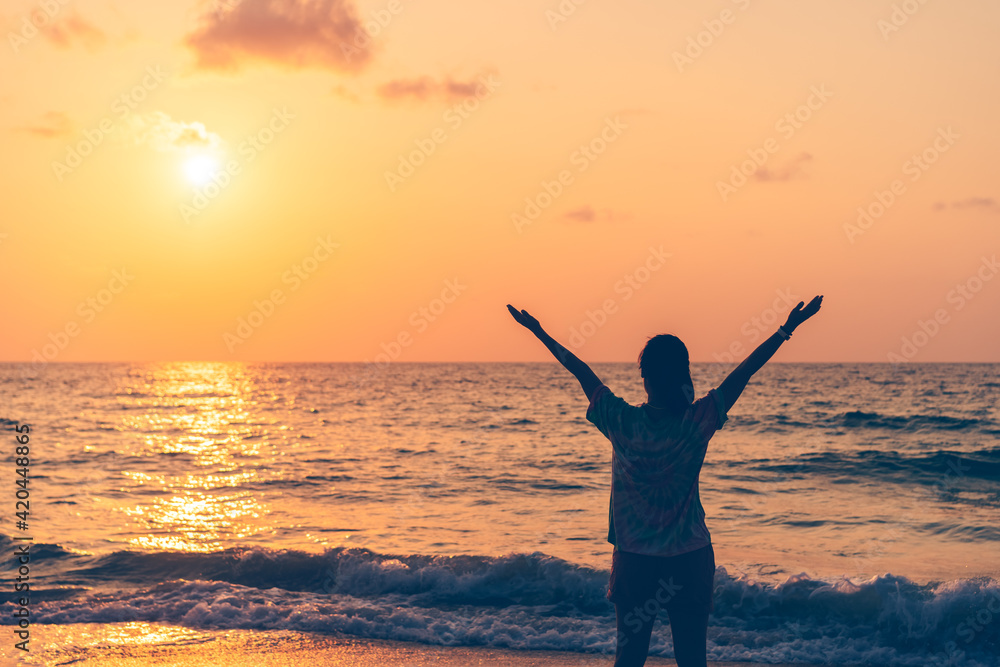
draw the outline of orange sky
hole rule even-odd
[[[988,0],[941,2],[741,0],[669,3],[544,0],[474,3],[434,0],[307,1],[223,0],[189,3],[7,0],[0,11],[6,41],[0,61],[1,176],[5,185],[0,230],[1,357],[9,361],[198,360],[353,361],[544,360],[549,353],[509,318],[506,302],[529,310],[558,339],[589,361],[633,361],[646,336],[669,331],[684,338],[696,362],[739,358],[783,320],[787,301],[824,293],[824,308],[776,358],[796,361],[1000,361],[999,195],[995,167],[1000,151],[1000,45],[995,38],[1000,6]]]

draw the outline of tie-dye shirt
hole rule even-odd
[[[649,555],[670,556],[685,553],[712,544],[699,494],[699,476],[710,439],[727,420],[723,398],[716,388],[695,402],[680,417],[664,416],[654,420],[646,408],[631,405],[602,385],[593,394],[586,416],[612,443],[612,485],[610,502],[608,539],[618,550]]]

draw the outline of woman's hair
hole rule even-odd
[[[674,335],[661,334],[649,338],[638,357],[641,377],[645,379],[650,391],[666,402],[665,407],[673,414],[682,414],[693,401],[694,397],[693,383],[691,377],[688,350],[682,341]]]

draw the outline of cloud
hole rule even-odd
[[[215,150],[223,144],[220,136],[208,131],[201,122],[186,122],[173,120],[168,114],[161,112],[154,112],[149,114],[132,116],[129,120],[126,135],[135,145],[147,145],[157,151],[169,151],[195,149]]]
[[[577,221],[584,222],[591,222],[595,220],[596,214],[593,208],[588,205],[583,206],[583,207],[567,212],[564,217]]]
[[[600,211],[596,211],[591,205],[585,205],[567,212],[562,217],[578,222],[615,222],[628,220],[632,217],[628,214],[616,212],[610,209],[604,209]]]
[[[933,205],[934,210],[943,210],[947,208],[963,209],[974,208],[981,208],[992,209],[997,208],[998,203],[994,198],[973,196],[964,200],[954,201],[949,204],[944,202],[938,202]]]
[[[61,20],[56,20],[40,29],[41,34],[50,42],[59,48],[68,49],[77,44],[81,45],[88,51],[95,52],[104,46],[107,40],[106,34],[101,30],[81,17],[78,13],[74,12]]]
[[[443,99],[448,101],[472,97],[483,85],[482,77],[464,81],[447,78],[441,81],[437,81],[430,77],[424,76],[417,78],[392,80],[378,87],[376,91],[379,97],[389,102],[410,100],[421,102],[433,99]]]
[[[48,139],[71,135],[73,131],[73,124],[67,115],[62,112],[50,111],[45,113],[36,124],[16,128],[20,131],[31,134],[35,136]]]
[[[772,170],[762,167],[754,173],[753,178],[758,181],[765,182],[782,182],[791,180],[797,177],[806,175],[802,168],[805,163],[811,161],[813,157],[810,153],[802,153],[779,170]]]
[[[342,84],[339,84],[331,89],[332,94],[355,103],[361,102],[361,98],[357,91],[353,90]]]
[[[184,43],[195,52],[197,68],[234,73],[251,64],[265,63],[292,69],[320,68],[338,71],[356,71],[368,64],[372,56],[372,38],[364,31],[354,5],[348,0],[228,0],[226,11],[211,11],[203,16],[200,26],[185,36]]]
[[[983,207],[992,208],[997,205],[996,199],[990,198],[973,197],[953,204],[956,208],[979,207]]]

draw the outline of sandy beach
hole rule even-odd
[[[259,667],[313,667],[319,665],[334,667],[374,667],[378,666],[493,667],[594,667],[613,664],[612,656],[554,651],[521,651],[481,648],[430,646],[404,642],[354,639],[320,634],[282,631],[198,631],[185,628],[142,623],[110,624],[39,625],[32,629],[31,657],[11,656],[11,646],[4,646],[4,665],[73,665],[77,667],[173,666],[180,667],[237,667],[247,665]],[[674,660],[651,657],[645,664],[658,667],[675,666]],[[710,662],[711,667],[735,667],[752,663]]]

